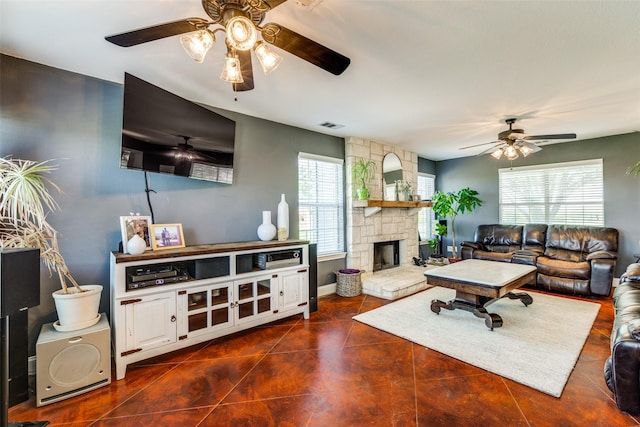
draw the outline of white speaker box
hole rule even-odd
[[[36,399],[37,407],[63,400],[109,384],[111,380],[110,337],[110,328],[106,315],[102,312],[100,321],[94,326],[76,331],[64,332],[59,332],[55,330],[52,323],[43,325],[36,344]]]

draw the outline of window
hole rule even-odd
[[[604,226],[603,179],[602,159],[504,169],[499,169],[499,187],[500,223],[507,224],[546,223]]]
[[[431,208],[424,208],[419,210],[418,219],[418,227],[420,240],[425,241],[431,238],[434,233],[434,215]],[[417,191],[423,199],[431,200],[435,191],[435,176],[423,173],[419,173],[417,183]]]
[[[317,244],[318,255],[324,255],[344,251],[344,209],[343,160],[304,153],[300,153],[298,157],[299,224],[299,238]]]

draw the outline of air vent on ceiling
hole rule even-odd
[[[324,122],[319,125],[330,129],[338,129],[344,127],[344,125],[337,124],[330,122]]]

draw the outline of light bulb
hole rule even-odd
[[[228,21],[226,26],[227,40],[232,47],[238,50],[247,50],[253,48],[257,39],[257,31],[251,20],[244,16],[235,16]]]

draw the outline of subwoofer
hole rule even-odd
[[[111,380],[110,337],[110,328],[106,315],[102,312],[100,321],[94,326],[79,330],[67,332],[58,332],[53,327],[53,323],[43,325],[36,344],[36,406],[41,406],[63,400],[109,384]]]

